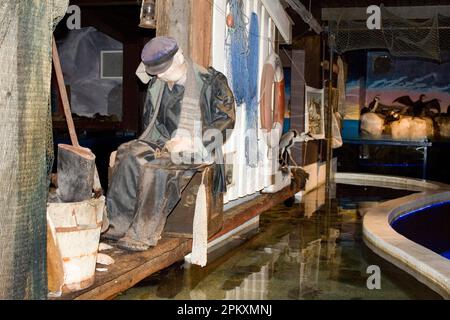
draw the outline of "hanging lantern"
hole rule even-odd
[[[156,29],[156,0],[142,0],[140,19],[140,22],[139,27],[144,28],[152,29]]]

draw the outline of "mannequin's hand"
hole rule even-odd
[[[171,153],[191,152],[191,153],[195,152],[192,140],[188,138],[180,137],[175,137],[166,143],[165,148]]]

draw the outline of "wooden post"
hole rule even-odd
[[[191,22],[191,36],[190,41],[191,49],[190,54],[193,61],[202,66],[207,67],[211,65],[212,53],[212,33],[213,11],[213,0],[191,0],[191,12],[195,13]]]
[[[72,145],[76,147],[80,146],[76,132],[74,122],[72,116],[68,95],[66,89],[61,65],[57,48],[55,39],[53,37],[52,46],[52,53],[53,63],[57,81],[59,92],[62,102],[67,124],[70,137]]]
[[[187,0],[183,1],[175,0],[157,0],[157,36],[169,36],[174,37],[185,54],[191,57],[194,62],[205,67],[211,65],[212,27],[213,4],[211,0]]]
[[[326,127],[327,150],[326,155],[326,187],[328,193],[332,183],[331,178],[332,180],[332,161],[333,157],[332,152],[333,154],[332,145],[332,120],[334,111],[333,108],[333,76],[334,54],[334,49],[330,41],[329,47],[330,46],[329,78],[328,87],[328,105],[327,114],[325,118],[327,122]]]
[[[184,53],[190,53],[190,40],[191,26],[191,0],[186,0],[182,1],[176,0],[157,0],[157,36],[169,36],[175,38]]]

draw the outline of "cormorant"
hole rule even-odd
[[[428,112],[432,110],[436,110],[438,115],[441,113],[440,100],[436,99],[425,101],[426,96],[423,93],[415,103],[409,96],[405,96],[397,98],[393,103],[399,103],[409,107],[410,113],[415,117],[419,117],[424,116]]]
[[[372,112],[376,112],[380,104],[380,97],[378,96],[377,95],[369,105],[368,107],[363,107],[361,111],[361,115],[365,114],[366,113]]]

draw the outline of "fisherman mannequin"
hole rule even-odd
[[[135,74],[145,83],[149,83],[143,118],[145,131],[140,138],[123,145],[118,149],[107,199],[107,204],[110,226],[104,237],[118,241],[117,245],[122,248],[134,251],[144,251],[157,244],[161,237],[167,218],[181,198],[181,194],[197,170],[206,163],[215,163],[214,190],[216,194],[226,191],[225,177],[221,147],[225,142],[227,130],[234,128],[235,112],[234,98],[225,76],[212,68],[207,70],[196,65],[183,55],[174,39],[167,37],[157,37],[150,41],[145,47],[142,53],[142,63]]]

